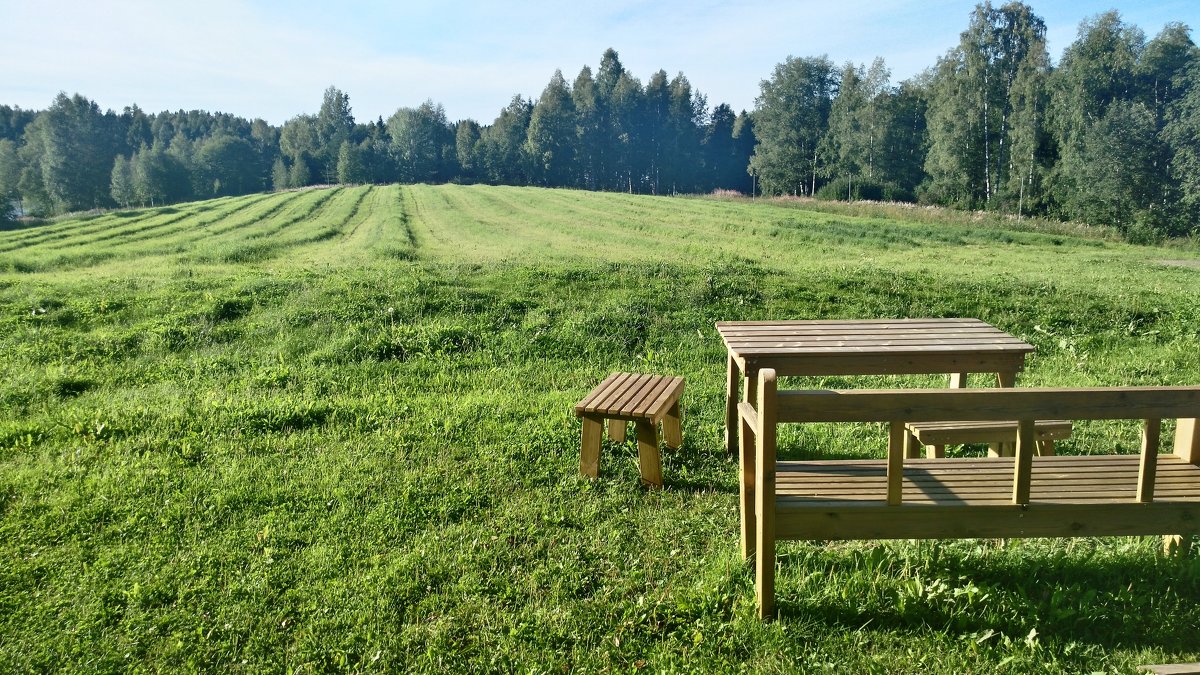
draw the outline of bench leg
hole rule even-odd
[[[755,573],[756,593],[759,609],[759,617],[763,620],[772,620],[776,614],[775,599],[776,548],[774,521],[774,494],[767,495],[765,490],[756,490],[757,521],[756,528]]]
[[[614,443],[623,443],[626,439],[626,432],[627,422],[624,420],[610,419],[607,422],[607,430],[608,436]]]
[[[928,445],[926,448],[926,454],[927,458],[945,458],[945,445]]]
[[[741,550],[744,559],[752,559],[755,554],[756,522],[755,514],[756,504],[755,497],[756,455],[754,430],[746,422],[742,420],[738,437],[740,441],[740,482]]]
[[[1054,440],[1043,440],[1037,442],[1038,456],[1054,456],[1055,454]]]
[[[1191,547],[1193,537],[1190,535],[1165,535],[1163,538],[1163,551],[1165,555],[1182,557],[1188,555]]]
[[[582,429],[580,463],[580,471],[582,475],[592,478],[599,478],[599,464],[601,443],[602,423],[600,418],[585,416],[582,419]]]
[[[661,465],[657,433],[654,424],[648,420],[638,420],[636,424],[638,444],[640,474],[643,483],[654,488],[662,488]]]
[[[662,421],[664,442],[664,445],[673,449],[677,449],[681,447],[682,443],[681,418],[680,404],[677,400],[671,407]]]

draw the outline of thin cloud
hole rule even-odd
[[[643,81],[660,68],[672,75],[682,71],[712,105],[726,101],[736,109],[752,109],[759,85],[786,56],[828,55],[835,62],[867,63],[882,55],[897,82],[926,69],[956,43],[974,5],[946,0],[844,0],[835,4],[760,0],[739,3],[624,0],[573,5],[541,0],[526,3],[456,2],[435,6],[366,1],[348,8],[309,0],[288,3],[242,0],[212,0],[203,6],[135,0],[101,3],[0,0],[7,31],[0,45],[0,103],[43,109],[58,91],[79,92],[114,110],[135,103],[147,110],[202,109],[263,118],[277,124],[297,114],[317,111],[323,89],[332,83],[348,93],[357,119],[375,119],[429,99],[443,103],[451,120],[469,117],[488,124],[515,93],[535,98],[558,68],[570,81],[584,64],[596,68],[606,47],[617,49],[626,68]],[[1034,11],[1047,20],[1051,54],[1056,57],[1074,37],[1078,22],[1110,7],[1097,1],[1034,3]],[[1169,20],[1200,24],[1200,4],[1175,2],[1141,3],[1121,9],[1123,18],[1153,36]]]

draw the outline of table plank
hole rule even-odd
[[[736,443],[736,414],[734,409],[741,378],[753,378],[760,369],[774,368],[779,376],[878,375],[950,373],[960,378],[967,373],[995,373],[1001,386],[1011,386],[1017,372],[1023,370],[1025,356],[1035,350],[1033,346],[979,319],[959,318],[730,321],[716,322],[716,328],[729,352],[729,383],[727,389],[726,434],[727,448],[731,453]],[[749,400],[753,401],[753,392],[748,392]]]

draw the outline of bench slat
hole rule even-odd
[[[610,374],[607,378],[594,388],[589,393],[583,400],[576,404],[575,409],[577,414],[586,411],[589,406],[599,397],[606,393],[616,380],[623,378],[627,374],[618,372]]]
[[[778,418],[780,422],[888,422],[899,419],[909,422],[955,421],[1002,421],[1025,418],[1033,419],[1050,418],[1074,420],[1094,419],[1169,418],[1200,418],[1200,386],[1176,386],[1172,387],[1128,387],[1067,389],[1033,388],[893,390],[791,390],[778,393]]]
[[[683,391],[684,378],[675,376],[662,376],[627,373],[614,373],[607,378],[574,407],[577,415],[589,414],[603,417],[633,419],[659,419]]]
[[[1134,535],[1200,534],[1200,505],[1193,501],[1183,502],[1156,501],[1148,504],[1106,502],[1073,504],[1069,503],[1035,504],[1025,506],[999,501],[994,505],[918,504],[848,508],[831,504],[829,509],[814,509],[809,506],[793,510],[783,503],[777,507],[776,533],[781,539],[830,540],[865,539],[1123,536]]]
[[[1115,456],[1031,457],[1030,479],[1031,501],[1042,502],[1070,499],[1079,493],[1110,494],[1109,501],[1134,503],[1141,458],[1137,455]],[[820,502],[885,502],[887,497],[887,464],[885,460],[870,460],[847,466],[847,462],[839,460],[821,460],[809,462],[779,462],[776,466],[776,493],[780,500],[801,499],[816,508]],[[977,465],[969,470],[962,465],[970,460],[936,460],[910,461],[905,464],[902,501],[923,500],[953,504],[970,498],[1011,499],[1015,458],[991,458],[982,472]],[[1156,455],[1157,485],[1163,497],[1168,493],[1200,497],[1200,469],[1173,455]]]

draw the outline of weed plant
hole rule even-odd
[[[782,543],[779,570],[780,621],[764,625],[755,618],[751,569],[739,556],[736,470],[723,449],[725,352],[712,324],[723,319],[977,316],[1037,346],[1019,385],[1197,384],[1200,380],[1198,269],[1159,266],[1164,250],[1065,234],[817,211],[759,200],[683,199],[526,188],[445,186],[335,188],[131,211],[0,233],[0,671],[462,672],[729,671],[772,672],[1132,672],[1137,664],[1200,660],[1200,561],[1162,558],[1155,538]],[[664,491],[639,488],[634,442],[605,443],[600,481],[578,477],[579,426],[571,405],[614,369],[686,376],[683,448],[664,454]],[[885,440],[880,427],[784,428],[779,440],[784,456],[880,457]],[[1062,453],[1137,452],[1134,426],[1081,426]],[[809,378],[789,387],[937,386],[941,378]]]

